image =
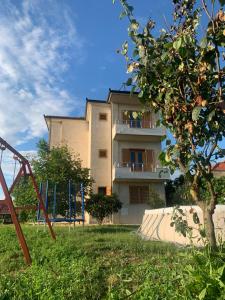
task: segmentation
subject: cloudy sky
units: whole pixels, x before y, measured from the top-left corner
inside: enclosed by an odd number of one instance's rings
[[[83,116],[86,97],[93,99],[105,99],[109,88],[120,89],[127,76],[124,58],[115,52],[127,37],[127,22],[119,19],[121,8],[118,1],[114,6],[111,0],[87,0],[83,1],[77,0],[0,0],[0,136],[24,153],[34,153],[37,141],[43,137],[47,138],[47,128],[43,116],[43,114],[73,116]],[[163,22],[162,10],[168,15],[170,0],[163,0],[164,4],[146,0],[137,0],[132,2],[136,8],[136,14],[141,22],[145,22],[150,15],[154,13],[153,17]],[[12,180],[14,169],[14,163],[9,153],[5,153],[5,158],[2,165],[7,174],[8,184]]]
[[[119,2],[114,7],[111,0],[86,1],[68,0],[1,0],[0,7],[0,135],[20,150],[34,150],[37,140],[46,135],[47,129],[43,118],[43,114],[60,115],[82,115],[86,97],[98,99],[105,99],[109,88],[119,89],[126,78],[125,65],[124,59],[115,53],[127,36],[125,21],[120,21],[118,17],[120,12]],[[154,17],[160,14],[162,19],[162,4],[157,8],[155,1],[139,0],[134,2],[139,19],[143,21],[152,13],[154,4]],[[168,13],[168,5],[164,5],[165,13]]]
[[[111,0],[13,0],[0,0],[0,135],[20,151],[35,151],[35,147],[38,140],[43,137],[47,138],[47,128],[43,116],[45,114],[56,115],[83,116],[86,97],[93,99],[106,99],[109,88],[120,89],[127,76],[124,58],[115,52],[127,38],[127,21],[118,19],[121,9],[118,1],[113,5]],[[135,14],[141,23],[146,21],[150,17],[157,21],[157,30],[165,26],[164,16],[169,23],[171,16],[171,0],[156,1],[152,0],[129,0],[135,7]]]

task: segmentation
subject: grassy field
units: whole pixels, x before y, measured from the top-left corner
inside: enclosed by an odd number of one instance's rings
[[[32,266],[28,267],[24,264],[22,255],[15,235],[14,228],[10,225],[0,225],[0,299],[60,299],[147,299],[184,299],[182,293],[182,277],[181,273],[184,259],[182,254],[184,250],[180,250],[173,245],[156,242],[142,241],[135,233],[137,227],[126,226],[78,227],[74,228],[56,227],[57,241],[52,241],[48,234],[47,228],[29,225],[23,226],[24,231],[29,245],[33,262]]]

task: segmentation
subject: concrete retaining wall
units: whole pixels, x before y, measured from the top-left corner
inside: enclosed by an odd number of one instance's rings
[[[171,218],[173,213],[173,206],[168,208],[149,210],[145,210],[141,226],[138,230],[138,232],[144,239],[151,240],[158,240],[172,242],[184,245],[187,245],[191,243],[189,238],[182,235],[176,232],[174,227],[169,226],[172,222]],[[188,226],[193,227],[193,243],[200,246],[203,245],[203,240],[199,241],[200,236],[198,228],[199,228],[199,225],[195,224],[193,220],[193,214],[195,211],[198,215],[201,224],[203,224],[203,219],[202,210],[197,206],[180,206],[186,216],[182,218],[187,220]],[[217,205],[213,218],[216,232],[217,240],[221,239],[225,242],[225,205]]]

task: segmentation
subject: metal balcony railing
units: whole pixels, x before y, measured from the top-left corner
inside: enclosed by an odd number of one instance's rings
[[[145,129],[150,128],[148,129],[156,128],[156,123],[150,120],[148,121],[140,120],[137,119],[133,120],[117,120],[117,122],[116,123],[120,125],[125,125],[129,128],[147,128]]]
[[[149,164],[147,165],[143,163],[124,162],[119,162],[121,163],[115,163],[115,167],[118,168],[129,168],[129,171],[134,172],[156,172],[156,169],[160,166],[153,164]]]

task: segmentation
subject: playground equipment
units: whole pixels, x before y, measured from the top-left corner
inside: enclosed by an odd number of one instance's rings
[[[40,209],[42,210],[52,238],[55,239],[55,234],[53,230],[47,213],[45,207],[41,194],[39,192],[37,184],[30,165],[28,160],[16,150],[11,146],[3,139],[0,136],[0,183],[5,199],[0,201],[1,204],[6,204],[10,213],[13,222],[15,226],[16,233],[22,250],[24,255],[25,260],[27,264],[31,264],[31,259],[29,251],[22,229],[20,225],[12,199],[11,195],[16,185],[23,176],[30,176],[39,204]],[[8,188],[9,180],[7,174],[7,172],[3,172],[3,155],[6,150],[9,154],[7,159],[14,159],[14,166],[12,174],[13,176],[12,182],[10,188]]]
[[[54,223],[55,222],[71,222],[69,223],[82,222],[84,226],[85,219],[84,210],[84,191],[83,184],[76,184],[71,180],[69,180],[68,185],[68,194],[66,198],[62,199],[63,197],[57,191],[57,186],[59,190],[60,190],[57,184],[50,186],[48,180],[45,184],[41,183],[40,186],[40,193],[45,200],[45,207],[47,212],[49,216],[49,220]],[[37,222],[45,222],[45,216],[41,216],[40,205],[38,205],[37,216]]]

